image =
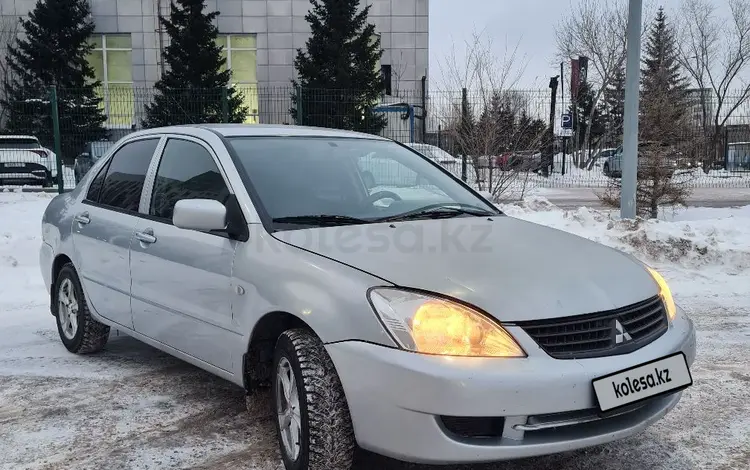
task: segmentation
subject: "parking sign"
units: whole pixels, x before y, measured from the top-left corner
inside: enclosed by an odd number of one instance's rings
[[[572,129],[573,127],[572,115],[569,113],[567,113],[562,115],[561,127],[564,129]]]

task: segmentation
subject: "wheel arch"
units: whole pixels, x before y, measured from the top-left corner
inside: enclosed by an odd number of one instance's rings
[[[304,328],[317,335],[311,326],[300,317],[285,311],[278,310],[264,314],[253,328],[246,351],[242,358],[243,366],[243,387],[249,392],[256,389],[270,385],[274,352],[278,338],[286,330],[297,328]]]

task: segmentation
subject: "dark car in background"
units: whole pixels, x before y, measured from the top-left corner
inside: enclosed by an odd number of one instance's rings
[[[680,163],[683,158],[681,153],[672,146],[666,144],[655,142],[647,141],[639,143],[638,164],[638,174],[641,175],[653,170],[652,166],[657,165],[660,170],[664,172],[666,176],[671,177],[674,171],[681,169]],[[612,155],[604,160],[602,171],[604,175],[613,178],[622,178],[622,171],[623,147],[622,144]],[[651,154],[658,155],[653,158],[645,158]],[[644,156],[643,150],[647,152]]]
[[[115,143],[110,141],[93,141],[87,143],[84,152],[77,157],[74,164],[74,172],[76,185],[81,181],[86,174],[101,157],[106,154],[107,150]]]

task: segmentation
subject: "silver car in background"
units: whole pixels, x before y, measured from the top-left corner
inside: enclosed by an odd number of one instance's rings
[[[86,355],[103,349],[112,327],[245,388],[252,404],[270,395],[283,463],[288,470],[349,470],[357,446],[406,461],[446,464],[503,460],[542,455],[606,443],[641,431],[671,410],[692,381],[689,369],[696,355],[694,324],[675,303],[668,285],[656,271],[617,251],[570,234],[508,217],[438,164],[397,143],[379,137],[342,131],[284,126],[205,125],[162,128],[136,132],[120,140],[94,165],[74,191],[53,198],[43,217],[40,264],[61,339],[68,351]],[[394,191],[372,171],[375,164],[401,173]]]

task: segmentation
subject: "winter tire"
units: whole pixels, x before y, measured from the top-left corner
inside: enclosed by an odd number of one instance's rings
[[[323,344],[314,334],[303,328],[285,331],[278,339],[274,357],[272,389],[274,415],[281,454],[286,470],[351,470],[356,444],[348,407],[342,386],[334,365]]]
[[[103,349],[109,338],[110,327],[98,322],[92,318],[85,299],[77,272],[71,263],[67,263],[60,271],[54,285],[54,302],[56,302],[56,316],[58,332],[63,343],[70,352],[80,354],[87,354],[97,352]]]

